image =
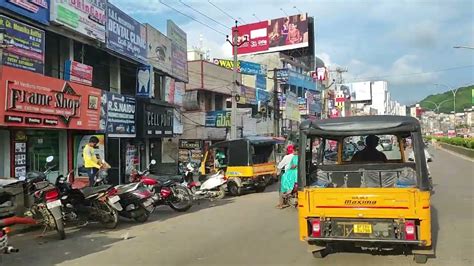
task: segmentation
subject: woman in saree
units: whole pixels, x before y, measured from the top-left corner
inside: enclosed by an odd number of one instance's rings
[[[298,165],[298,146],[295,145],[293,151],[293,156],[290,163],[289,162],[289,166],[283,175],[281,179],[280,194],[279,204],[276,207],[281,209],[287,207],[289,206],[284,202],[284,196],[292,191],[294,187],[295,183],[297,183]]]

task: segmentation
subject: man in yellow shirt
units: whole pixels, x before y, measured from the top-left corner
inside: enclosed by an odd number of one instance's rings
[[[84,147],[83,152],[84,166],[86,169],[88,174],[89,180],[89,186],[93,186],[95,179],[95,177],[97,173],[101,166],[100,163],[95,154],[95,150],[98,146],[99,140],[97,137],[93,136],[89,139],[89,143]]]

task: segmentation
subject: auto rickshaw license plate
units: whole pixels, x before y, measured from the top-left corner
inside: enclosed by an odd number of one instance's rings
[[[354,233],[364,233],[368,234],[372,233],[372,228],[371,224],[355,224],[353,225]]]

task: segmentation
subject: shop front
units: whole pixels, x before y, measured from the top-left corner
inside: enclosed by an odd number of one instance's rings
[[[145,143],[146,157],[146,161],[145,166],[150,161],[154,159],[157,163],[151,170],[157,174],[176,174],[178,167],[178,148],[173,139],[174,108],[155,100],[149,99],[141,99],[137,98],[137,113],[136,117],[137,133],[137,138]]]
[[[19,178],[25,176],[27,172],[35,170],[44,171],[46,157],[54,156],[53,164],[56,166],[48,178],[52,180],[60,173],[65,174],[73,165],[72,142],[72,136],[80,133],[85,134],[93,132],[99,129],[99,123],[101,91],[92,87],[48,77],[35,73],[4,66],[0,70],[0,99],[5,99],[0,102],[0,133],[4,142],[8,139],[8,145],[0,145],[0,150],[3,160],[9,160],[9,174],[5,171],[1,174]]]
[[[107,92],[103,92],[101,104],[101,119],[100,123],[101,131],[106,134],[106,144],[105,155],[106,161],[112,166],[108,173],[109,182],[115,184],[127,183],[129,179],[130,174],[133,169],[143,170],[145,166],[145,145],[144,141],[136,138],[136,124],[135,126],[136,101],[134,97],[127,96],[115,93]]]

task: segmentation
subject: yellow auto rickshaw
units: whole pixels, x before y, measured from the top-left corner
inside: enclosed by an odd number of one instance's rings
[[[223,170],[227,179],[227,189],[230,194],[234,196],[242,195],[243,190],[254,190],[257,192],[263,192],[268,184],[276,177],[277,172],[275,154],[275,145],[283,140],[271,137],[247,137],[245,138],[219,142],[211,146],[204,156],[200,168],[200,175],[204,176]]]
[[[300,240],[305,241],[315,257],[324,257],[337,247],[355,246],[363,249],[380,251],[398,248],[411,251],[417,263],[425,263],[428,257],[434,254],[431,235],[431,211],[430,201],[431,189],[420,125],[416,118],[402,116],[364,116],[302,122],[300,129],[300,151],[298,171],[298,198],[299,232]],[[405,138],[412,138],[414,161],[408,160],[405,155],[404,142]],[[385,149],[379,139],[393,138],[394,144],[391,150]],[[319,143],[318,147],[311,147],[313,143]],[[329,145],[331,141],[338,145]]]

